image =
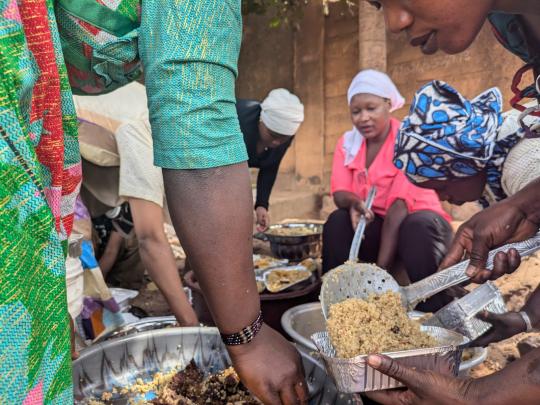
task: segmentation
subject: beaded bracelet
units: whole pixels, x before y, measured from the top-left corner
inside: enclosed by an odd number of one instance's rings
[[[221,338],[224,344],[230,346],[234,346],[239,345],[246,344],[252,341],[259,332],[262,326],[263,322],[262,312],[259,312],[259,314],[255,321],[248,326],[242,329],[240,332],[232,334],[227,335],[225,334],[221,334]]]

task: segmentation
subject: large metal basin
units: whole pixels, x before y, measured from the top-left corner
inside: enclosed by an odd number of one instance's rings
[[[281,319],[282,328],[298,345],[302,346],[311,351],[317,350],[310,338],[314,333],[326,330],[325,321],[323,316],[320,302],[314,302],[293,307],[284,313]],[[473,350],[473,357],[461,363],[459,369],[459,375],[466,376],[470,369],[482,363],[487,356],[487,348],[476,348],[467,350]],[[412,319],[423,317],[424,313],[417,311],[410,311],[409,315]]]
[[[83,351],[80,358],[73,363],[73,371],[75,404],[83,404],[91,398],[100,398],[103,392],[111,391],[114,386],[119,387],[132,383],[138,378],[148,379],[157,371],[163,371],[174,367],[181,368],[192,359],[206,372],[217,372],[227,367],[230,363],[225,349],[215,328],[170,328],[144,332],[103,342]],[[301,354],[310,392],[310,405],[349,405],[357,403],[351,396],[339,394],[321,364],[310,356],[308,350],[299,348]],[[113,401],[115,405],[128,404],[129,396],[120,396]]]

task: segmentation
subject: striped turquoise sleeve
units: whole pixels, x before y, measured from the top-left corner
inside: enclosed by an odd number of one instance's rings
[[[142,13],[139,44],[144,70],[152,128],[155,164],[160,167],[174,169],[199,169],[217,167],[241,162],[248,159],[239,125],[235,105],[235,84],[242,32],[241,0],[154,0],[142,2]]]

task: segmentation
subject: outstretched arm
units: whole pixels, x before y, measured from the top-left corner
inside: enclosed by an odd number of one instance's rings
[[[236,333],[256,319],[260,310],[260,302],[254,276],[252,259],[251,220],[252,200],[248,166],[244,163],[211,169],[197,170],[163,170],[169,208],[173,222],[203,290],[212,315],[221,333],[228,334]],[[270,404],[297,404],[299,399],[306,400],[306,387],[298,354],[289,343],[269,327],[264,327],[251,343],[228,348],[237,371],[246,385],[263,401]]]
[[[199,324],[197,317],[185,293],[171,249],[164,232],[162,209],[158,204],[141,199],[129,198],[135,231],[138,241],[142,260],[150,276],[164,296],[178,322],[182,326],[195,326]]]

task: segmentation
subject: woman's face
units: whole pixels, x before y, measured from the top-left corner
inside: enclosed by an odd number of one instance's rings
[[[351,99],[350,108],[351,118],[354,125],[363,136],[367,139],[375,139],[381,136],[385,137],[389,129],[390,117],[390,104],[389,100],[370,94],[357,94]]]
[[[290,136],[278,134],[274,132],[267,128],[265,124],[261,120],[259,123],[259,142],[263,147],[272,149],[276,148],[290,140],[291,138]]]
[[[487,179],[487,175],[485,171],[483,171],[474,176],[460,179],[448,180],[429,180],[416,185],[420,187],[434,190],[442,201],[447,201],[452,204],[457,205],[462,205],[467,202],[478,201],[483,195]]]
[[[375,1],[367,0],[373,5],[383,10],[387,28],[394,33],[406,32],[411,45],[421,47],[422,52],[426,54],[432,54],[440,50],[450,54],[460,53],[469,47],[481,29],[487,17],[489,11],[493,8],[494,0],[379,0]]]

